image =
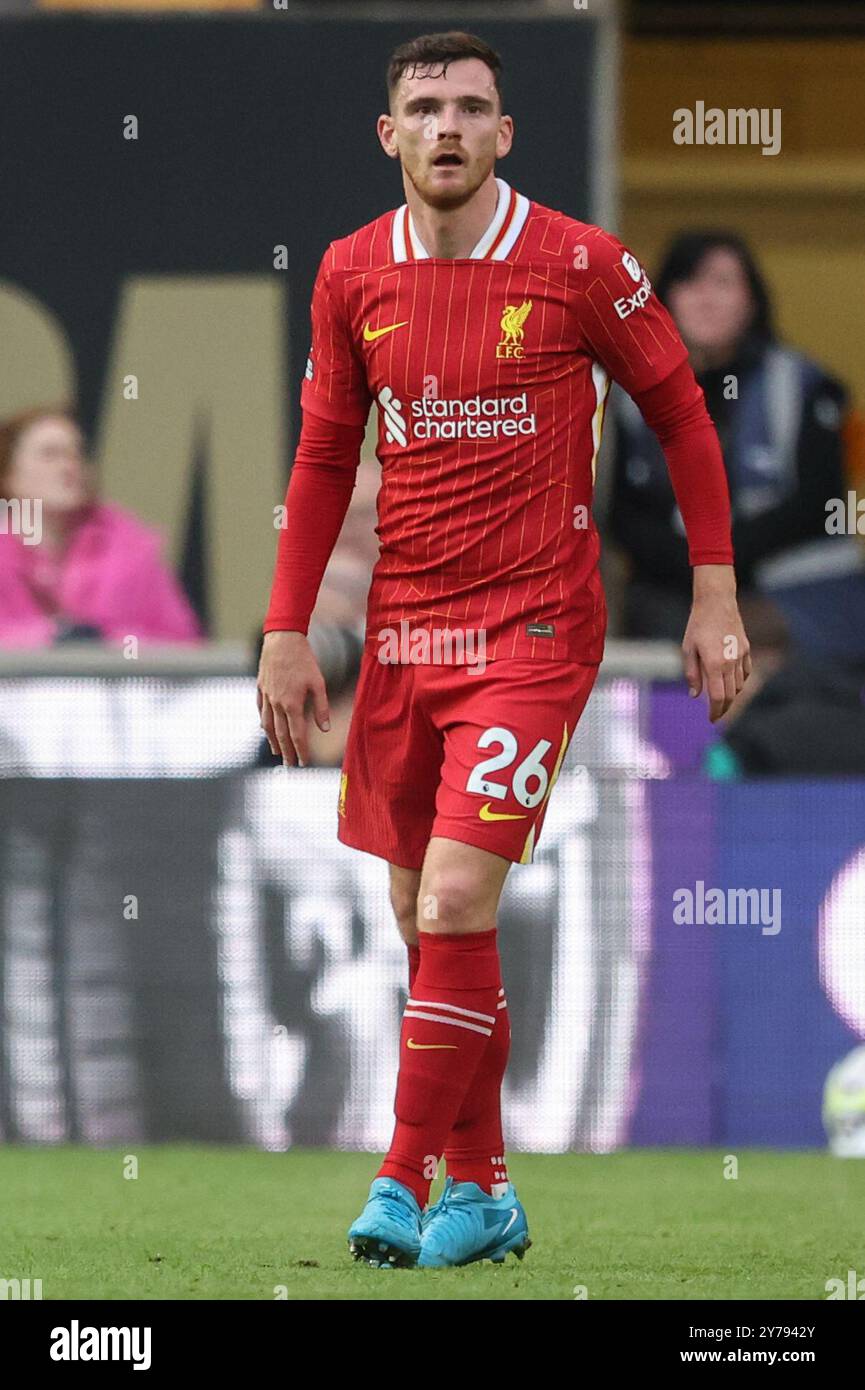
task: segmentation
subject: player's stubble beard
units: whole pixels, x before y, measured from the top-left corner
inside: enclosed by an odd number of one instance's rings
[[[494,158],[474,169],[470,165],[468,182],[460,189],[443,188],[439,190],[432,188],[432,178],[426,179],[416,177],[416,168],[407,162],[403,161],[403,171],[417,194],[426,205],[442,211],[454,210],[466,205],[472,199],[488,177],[494,167]]]

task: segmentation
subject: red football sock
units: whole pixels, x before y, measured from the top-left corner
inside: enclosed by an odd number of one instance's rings
[[[448,1174],[457,1182],[471,1181],[494,1196],[501,1196],[508,1181],[501,1117],[501,1087],[509,1056],[511,1035],[506,999],[502,988],[496,1010],[497,1018],[492,1036],[487,1044],[451,1132],[444,1153]]]
[[[423,1209],[444,1146],[495,1027],[500,977],[496,929],[470,934],[420,932],[420,964],[402,1021],[400,1063],[394,1110],[396,1122],[392,1143],[377,1176],[393,1178],[411,1189]]]
[[[501,1089],[509,1055],[511,1034],[504,989],[500,988],[496,1025],[473,1078],[444,1152],[448,1173],[456,1181],[472,1181],[492,1195],[498,1195],[508,1180],[501,1120]],[[409,995],[413,989],[420,961],[420,951],[417,945],[408,945],[409,975]]]

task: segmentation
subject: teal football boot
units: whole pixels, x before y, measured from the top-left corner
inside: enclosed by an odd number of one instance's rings
[[[415,1265],[421,1248],[421,1210],[413,1193],[406,1186],[389,1177],[379,1177],[374,1180],[371,1186],[368,1200],[361,1214],[348,1231],[349,1249],[356,1260],[363,1260],[372,1266],[383,1268],[407,1268]]]
[[[448,1176],[441,1199],[425,1213],[422,1222],[422,1240],[420,1256],[417,1262],[420,1267],[438,1268],[459,1266],[486,1259],[500,1264],[511,1251],[521,1260],[531,1244],[524,1210],[510,1182],[503,1197],[495,1198],[472,1182],[454,1183],[454,1179]]]

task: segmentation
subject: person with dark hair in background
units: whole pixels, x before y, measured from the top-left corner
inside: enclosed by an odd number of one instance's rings
[[[122,508],[97,500],[93,471],[86,457],[82,430],[66,407],[28,410],[0,426],[0,647],[37,648],[72,638],[97,641],[118,641],[127,636],[158,642],[197,642],[202,636],[199,622],[180,586],[160,556],[161,541],[157,533]]]
[[[832,500],[846,498],[848,486],[842,428],[848,403],[845,388],[806,356],[776,340],[767,288],[747,245],[734,234],[689,232],[675,239],[661,267],[656,290],[678,326],[721,442],[731,498],[739,602],[753,644],[754,678],[723,729],[722,740],[707,749],[705,768],[712,777],[776,775],[846,775],[865,772],[865,574],[861,548],[854,536],[834,533],[827,521]],[[688,547],[661,450],[633,402],[617,391],[614,409],[617,425],[609,529],[631,563],[623,614],[625,636],[676,639],[690,602]]]
[[[741,238],[728,232],[687,232],[676,238],[664,258],[655,289],[678,327],[721,443],[731,498],[739,599],[754,644],[779,642],[784,626],[779,611],[756,594],[755,569],[760,563],[806,540],[826,537],[826,502],[846,495],[841,430],[847,399],[844,387],[803,354],[777,341],[767,288],[749,248]],[[616,439],[608,528],[630,563],[623,614],[624,636],[677,639],[690,608],[691,582],[687,540],[661,449],[633,402],[618,389],[613,398]]]

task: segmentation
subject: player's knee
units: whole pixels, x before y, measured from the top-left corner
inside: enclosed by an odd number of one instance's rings
[[[483,930],[492,925],[487,919],[491,912],[482,887],[472,876],[459,869],[442,868],[427,879],[422,885],[418,901],[418,924],[421,930],[458,932]]]

